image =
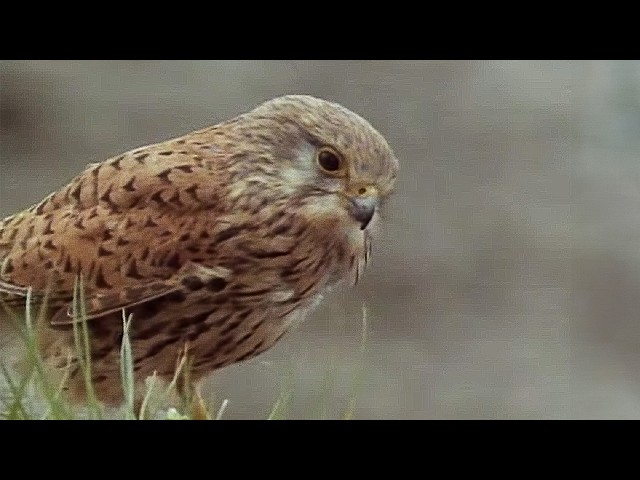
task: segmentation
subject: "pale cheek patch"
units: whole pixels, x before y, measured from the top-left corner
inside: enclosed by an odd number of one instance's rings
[[[313,203],[303,206],[301,210],[306,218],[310,219],[320,232],[327,237],[327,241],[338,241],[343,244],[349,254],[354,254],[358,257],[364,256],[364,251],[365,235],[369,235],[369,231],[362,231],[359,224],[353,219],[345,207],[344,203],[336,196],[326,196]]]
[[[293,157],[293,162],[281,171],[280,175],[284,182],[285,186],[290,189],[289,193],[292,194],[298,190],[302,186],[312,184],[315,173],[315,148],[309,144],[304,144],[298,148]]]
[[[354,222],[350,222],[345,228],[345,232],[348,239],[349,243],[354,250],[359,250],[362,245],[364,237],[364,231],[361,230],[359,225]]]
[[[345,236],[350,247],[355,251],[361,250],[363,246],[365,235],[371,238],[376,236],[380,229],[380,217],[378,213],[375,214],[365,231],[361,230],[360,224],[353,219],[338,196],[326,196],[318,201],[306,205],[301,209],[306,217],[311,219],[317,225],[329,232],[336,232],[336,226],[338,232],[342,232]]]
[[[304,171],[311,172],[314,170],[310,167],[315,167],[315,162],[316,148],[312,145],[306,142],[298,147],[294,155],[295,162],[294,163],[296,168]]]
[[[309,172],[298,168],[293,167],[289,167],[282,171],[281,176],[283,178],[283,182],[282,188],[286,189],[286,193],[292,195],[298,191],[300,187],[309,184],[311,180],[311,176]]]
[[[337,220],[341,221],[347,221],[349,217],[348,213],[337,195],[326,195],[321,197],[317,197],[314,201],[308,203],[301,208],[308,215],[312,217],[317,217],[318,221],[322,221],[322,217],[333,221]]]

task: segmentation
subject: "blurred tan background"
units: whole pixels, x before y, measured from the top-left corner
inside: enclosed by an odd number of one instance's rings
[[[205,393],[216,403],[230,399],[225,418],[265,418],[283,388],[293,391],[285,413],[290,418],[337,418],[347,409],[363,363],[359,347],[363,302],[368,310],[368,338],[364,374],[357,399],[356,418],[640,418],[640,62],[545,62],[289,61],[123,62],[3,61],[0,65],[0,217],[27,207],[66,182],[86,165],[133,148],[176,136],[237,115],[272,97],[289,93],[305,93],[336,101],[367,118],[388,139],[402,163],[396,194],[384,213],[385,230],[374,246],[373,264],[358,288],[332,293],[302,327],[259,358],[218,371],[206,384]]]

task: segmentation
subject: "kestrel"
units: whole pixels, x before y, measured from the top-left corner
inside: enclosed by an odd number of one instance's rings
[[[66,388],[75,400],[86,396],[84,380],[75,359],[71,309],[75,279],[83,279],[92,362],[92,382],[98,399],[110,405],[122,402],[120,348],[123,331],[122,310],[133,317],[130,329],[135,377],[138,382],[153,374],[170,379],[176,368],[176,361],[186,344],[191,361],[191,377],[196,381],[213,370],[254,357],[272,346],[318,302],[325,290],[342,282],[356,283],[371,253],[371,228],[377,221],[380,201],[390,194],[400,165],[385,139],[366,120],[340,105],[309,96],[292,95],[275,98],[236,118],[168,141],[136,149],[88,167],[71,182],[32,207],[0,221],[0,298],[5,304],[23,306],[29,287],[35,302],[47,296],[48,322],[40,333],[39,348],[48,368],[70,368]]]

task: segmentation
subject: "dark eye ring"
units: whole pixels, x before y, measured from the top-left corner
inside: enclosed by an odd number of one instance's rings
[[[342,167],[342,161],[341,157],[332,150],[327,148],[322,148],[319,152],[317,156],[317,161],[321,168],[328,172],[335,172],[339,171]]]

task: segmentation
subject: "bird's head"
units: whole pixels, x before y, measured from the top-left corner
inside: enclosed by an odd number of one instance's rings
[[[245,179],[270,178],[264,188],[275,188],[298,201],[305,214],[319,220],[330,218],[341,220],[364,230],[375,216],[381,201],[392,192],[399,165],[398,161],[384,137],[363,118],[338,104],[305,95],[287,95],[266,102],[249,112],[231,121],[229,125],[244,138],[252,151],[245,150],[247,160],[253,158],[250,169],[246,171]]]

